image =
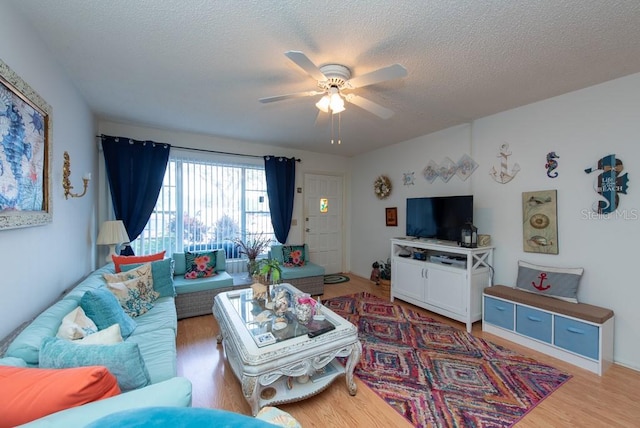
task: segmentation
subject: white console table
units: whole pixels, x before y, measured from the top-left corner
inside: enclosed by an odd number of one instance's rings
[[[391,242],[392,275],[390,296],[392,301],[397,298],[444,316],[465,323],[469,333],[473,323],[482,319],[482,295],[484,287],[491,286],[493,254],[493,247],[468,248],[460,247],[455,242],[404,238],[393,238]],[[421,259],[414,258],[414,253],[420,253]]]

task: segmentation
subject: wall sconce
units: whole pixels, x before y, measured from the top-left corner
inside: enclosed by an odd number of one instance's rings
[[[66,200],[70,197],[81,197],[85,195],[87,191],[88,184],[91,179],[91,173],[86,173],[83,177],[83,192],[80,194],[71,192],[72,186],[69,178],[70,176],[70,160],[69,155],[67,151],[64,152],[63,175],[63,181],[64,195]]]

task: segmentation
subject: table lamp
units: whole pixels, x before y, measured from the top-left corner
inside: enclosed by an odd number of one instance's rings
[[[115,250],[116,245],[130,242],[127,232],[122,221],[120,220],[116,220],[114,221],[105,221],[101,226],[97,240],[97,244],[102,245],[109,245],[109,253],[106,258],[107,263],[112,262],[112,256],[116,255]]]

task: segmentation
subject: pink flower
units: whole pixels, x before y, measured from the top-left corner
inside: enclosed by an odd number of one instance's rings
[[[187,279],[196,279],[198,277],[196,272],[195,271],[191,271],[187,273],[186,272],[185,277]]]

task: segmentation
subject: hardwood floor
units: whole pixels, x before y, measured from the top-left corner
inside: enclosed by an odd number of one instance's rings
[[[640,390],[640,372],[615,364],[601,377],[556,359],[482,332],[481,323],[477,321],[472,328],[474,335],[504,346],[571,373],[573,377],[520,421],[516,427],[640,427],[640,405],[636,395]],[[177,341],[178,351],[178,374],[189,378],[193,384],[193,407],[219,408],[250,415],[250,408],[243,396],[240,385],[225,359],[222,347],[216,344],[217,325],[212,315],[179,320]],[[350,396],[343,378],[338,378],[328,389],[315,396],[299,402],[277,406],[293,416],[305,427],[412,427],[409,423],[363,383],[356,379],[358,390],[356,397]],[[366,279],[350,275],[351,282],[325,286],[324,299],[364,291],[388,298],[388,293]],[[424,312],[435,318],[464,330],[464,325],[429,312]],[[411,305],[395,300],[399,304]]]

